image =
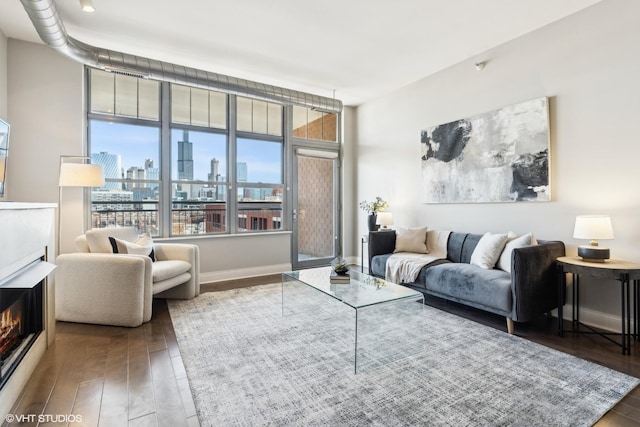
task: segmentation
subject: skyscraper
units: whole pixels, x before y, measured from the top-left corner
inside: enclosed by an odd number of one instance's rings
[[[248,170],[247,163],[245,162],[238,162],[237,165],[237,181],[240,182],[244,182],[248,181]]]
[[[126,180],[142,180],[146,179],[146,170],[140,167],[133,166],[129,168],[126,172]],[[137,183],[130,182],[126,183],[126,190],[131,190],[134,188],[143,188],[145,184],[141,183]]]
[[[122,162],[120,154],[111,154],[107,152],[101,152],[99,153],[92,153],[91,158],[92,163],[102,165],[103,167],[105,179],[122,179]],[[104,187],[100,188],[100,190],[122,190],[121,183],[117,182],[106,182]]]
[[[219,162],[216,158],[212,158],[210,164],[210,172],[208,175],[208,181],[218,181],[219,179]]]
[[[187,130],[183,130],[183,140],[178,142],[177,165],[178,175],[178,179],[193,180],[193,143],[189,141],[189,134]]]

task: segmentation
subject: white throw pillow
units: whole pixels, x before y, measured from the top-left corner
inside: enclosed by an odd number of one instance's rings
[[[507,241],[507,234],[493,234],[487,231],[479,241],[471,256],[470,264],[479,266],[479,267],[487,269],[493,269],[503,250]]]
[[[535,239],[532,233],[528,233],[520,236],[509,231],[508,240],[497,263],[497,268],[505,271],[511,273],[511,263],[512,253],[514,249],[534,245]]]
[[[398,228],[396,231],[396,241],[394,253],[399,252],[408,252],[425,254],[428,253],[427,244],[427,231],[428,227],[422,227],[418,228]]]
[[[153,239],[147,234],[146,234],[139,237],[135,242],[131,242],[113,237],[108,237],[111,244],[113,253],[145,255],[150,257],[152,261],[155,261],[155,254],[153,248]]]
[[[138,239],[139,234],[134,227],[116,227],[114,228],[110,228],[94,229],[88,230],[85,234],[89,248],[91,253],[112,253],[112,247],[108,237],[112,237],[132,242]]]

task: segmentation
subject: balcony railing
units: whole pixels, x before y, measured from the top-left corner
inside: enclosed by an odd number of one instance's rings
[[[93,201],[92,206],[92,228],[99,228],[133,226],[137,227],[140,233],[148,233],[156,237],[160,234],[159,225],[159,201],[117,202]],[[173,201],[171,213],[171,236],[202,234],[223,233],[227,231],[227,208],[225,202],[177,201]],[[238,231],[243,232],[274,230],[282,230],[282,204],[278,202],[253,202],[238,202]]]
[[[158,207],[159,205],[157,201],[125,202],[94,202],[92,204],[91,220],[92,228],[135,226],[142,233],[148,233],[153,236],[157,236],[159,233],[158,226],[159,222]]]

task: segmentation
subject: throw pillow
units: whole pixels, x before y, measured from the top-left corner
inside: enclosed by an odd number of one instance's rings
[[[85,234],[89,248],[91,253],[112,253],[112,247],[109,240],[109,236],[132,242],[138,238],[139,234],[134,227],[116,227],[114,228],[104,228],[87,230]]]
[[[478,266],[485,269],[493,269],[504,248],[507,241],[507,234],[494,234],[487,232],[482,236],[472,254],[470,260],[470,264]]]
[[[496,266],[500,269],[510,273],[511,271],[511,263],[512,253],[514,249],[524,247],[530,246],[536,244],[535,239],[531,232],[521,236],[519,236],[515,233],[509,232],[508,236],[508,240],[501,254]]]
[[[147,234],[146,234],[139,237],[136,241],[132,242],[112,237],[108,237],[111,244],[113,253],[126,254],[132,254],[145,255],[151,258],[152,262],[156,262],[153,246],[153,239]]]
[[[394,253],[399,252],[408,252],[425,254],[428,253],[427,244],[427,227],[421,227],[419,228],[398,228],[396,232],[396,241]]]

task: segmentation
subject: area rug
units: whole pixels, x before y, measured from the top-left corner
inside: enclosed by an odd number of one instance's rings
[[[325,295],[300,288],[287,295],[285,315],[282,310],[281,285],[275,284],[202,294],[189,301],[168,301],[178,343],[190,383],[201,426],[549,426],[591,426],[640,382],[636,378],[416,302],[397,303],[359,312],[358,355],[359,371],[354,374],[355,314],[353,310]]]

